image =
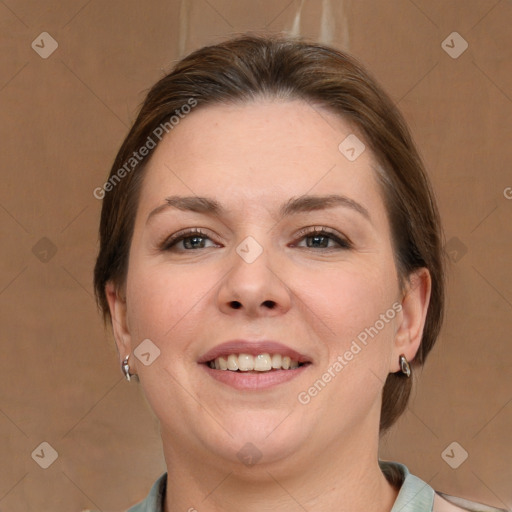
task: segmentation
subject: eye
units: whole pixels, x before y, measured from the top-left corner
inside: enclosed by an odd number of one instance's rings
[[[165,251],[170,251],[172,250],[182,252],[192,250],[204,249],[210,247],[218,247],[219,245],[212,241],[208,235],[199,229],[195,228],[195,229],[179,232],[172,235],[161,244],[161,249]]]
[[[300,240],[294,244],[297,247],[304,247],[310,249],[349,249],[353,246],[348,240],[326,228],[322,227],[315,227],[313,228],[305,228],[299,232]]]

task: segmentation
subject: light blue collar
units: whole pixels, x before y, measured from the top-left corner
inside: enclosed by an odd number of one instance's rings
[[[163,512],[164,508],[164,503],[167,479],[167,473],[165,473],[154,483],[147,497],[143,501],[127,510],[127,512]]]
[[[403,480],[399,492],[392,509],[391,512],[432,512],[433,508],[435,492],[426,482],[411,474],[406,466],[400,463],[385,461],[379,461],[379,465],[383,470],[387,468],[391,470],[395,470],[401,473]]]

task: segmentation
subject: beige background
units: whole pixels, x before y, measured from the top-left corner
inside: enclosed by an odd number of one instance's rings
[[[147,89],[182,55],[202,45],[247,30],[301,34],[349,50],[372,70],[405,114],[420,147],[437,192],[451,258],[448,312],[442,336],[421,375],[408,412],[383,442],[381,457],[401,461],[436,489],[506,508],[512,508],[512,352],[510,341],[512,310],[512,273],[510,269],[512,199],[512,147],[510,143],[512,110],[512,2],[505,0],[348,0],[344,1],[302,0],[195,0],[191,1],[79,0],[66,1],[4,0],[0,2],[1,51],[0,56],[0,140],[2,145],[0,299],[1,350],[0,365],[0,508],[2,512],[103,510],[118,511],[141,499],[164,469],[157,424],[135,384],[123,382],[112,338],[104,330],[92,294],[92,269],[97,248],[97,228],[101,204],[91,192],[104,181],[115,154]],[[455,440],[470,454],[461,466],[453,470],[440,455]],[[31,455],[42,442],[48,442],[59,455],[49,469],[42,469]],[[470,46],[454,60],[441,44],[455,30]],[[51,48],[49,39],[40,33],[47,32],[59,43],[56,51],[44,60],[30,45],[35,41],[43,52]],[[462,40],[446,41],[459,50]]]

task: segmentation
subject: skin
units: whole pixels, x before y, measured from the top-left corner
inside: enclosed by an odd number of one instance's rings
[[[389,222],[374,169],[376,163],[368,148],[352,163],[338,149],[339,143],[356,130],[335,114],[299,101],[260,100],[244,105],[217,105],[198,109],[182,120],[155,150],[146,170],[132,241],[127,279],[121,288],[109,283],[106,289],[121,361],[129,353],[131,372],[138,374],[146,397],[160,421],[164,452],[168,468],[166,512],[195,508],[201,512],[262,511],[390,510],[397,494],[378,468],[378,432],[382,390],[387,374],[399,371],[399,354],[412,361],[420,344],[430,295],[430,275],[425,268],[410,276],[405,294],[400,289],[393,254]],[[308,356],[313,362],[299,377],[266,391],[238,391],[211,378],[197,362],[200,356],[218,344],[234,338],[277,340]],[[398,301],[403,309],[305,406],[297,400],[348,348],[359,333],[371,326]],[[337,206],[279,217],[279,207],[291,199],[306,195],[342,194],[367,209],[369,220],[352,208]],[[198,196],[216,199],[227,211],[221,217],[167,207],[149,217],[170,196]],[[189,249],[181,242],[165,251],[160,242],[187,228],[201,228],[207,236]],[[238,245],[250,235],[264,248],[262,254],[250,265],[235,252]],[[153,363],[145,367],[132,353],[148,337],[161,351]],[[352,244],[350,248],[341,247],[333,238],[316,239],[299,231],[324,226]],[[246,443],[252,443],[263,456],[255,465],[245,466],[236,455]]]

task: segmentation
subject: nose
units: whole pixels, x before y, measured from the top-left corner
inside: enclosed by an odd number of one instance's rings
[[[276,316],[284,314],[291,308],[291,292],[284,280],[284,276],[280,274],[280,267],[277,259],[273,259],[274,266],[270,267],[270,259],[268,251],[264,250],[255,261],[249,262],[243,259],[238,253],[234,253],[230,264],[230,268],[220,285],[217,298],[219,308],[223,313],[232,315],[236,314],[254,318],[265,316]]]

